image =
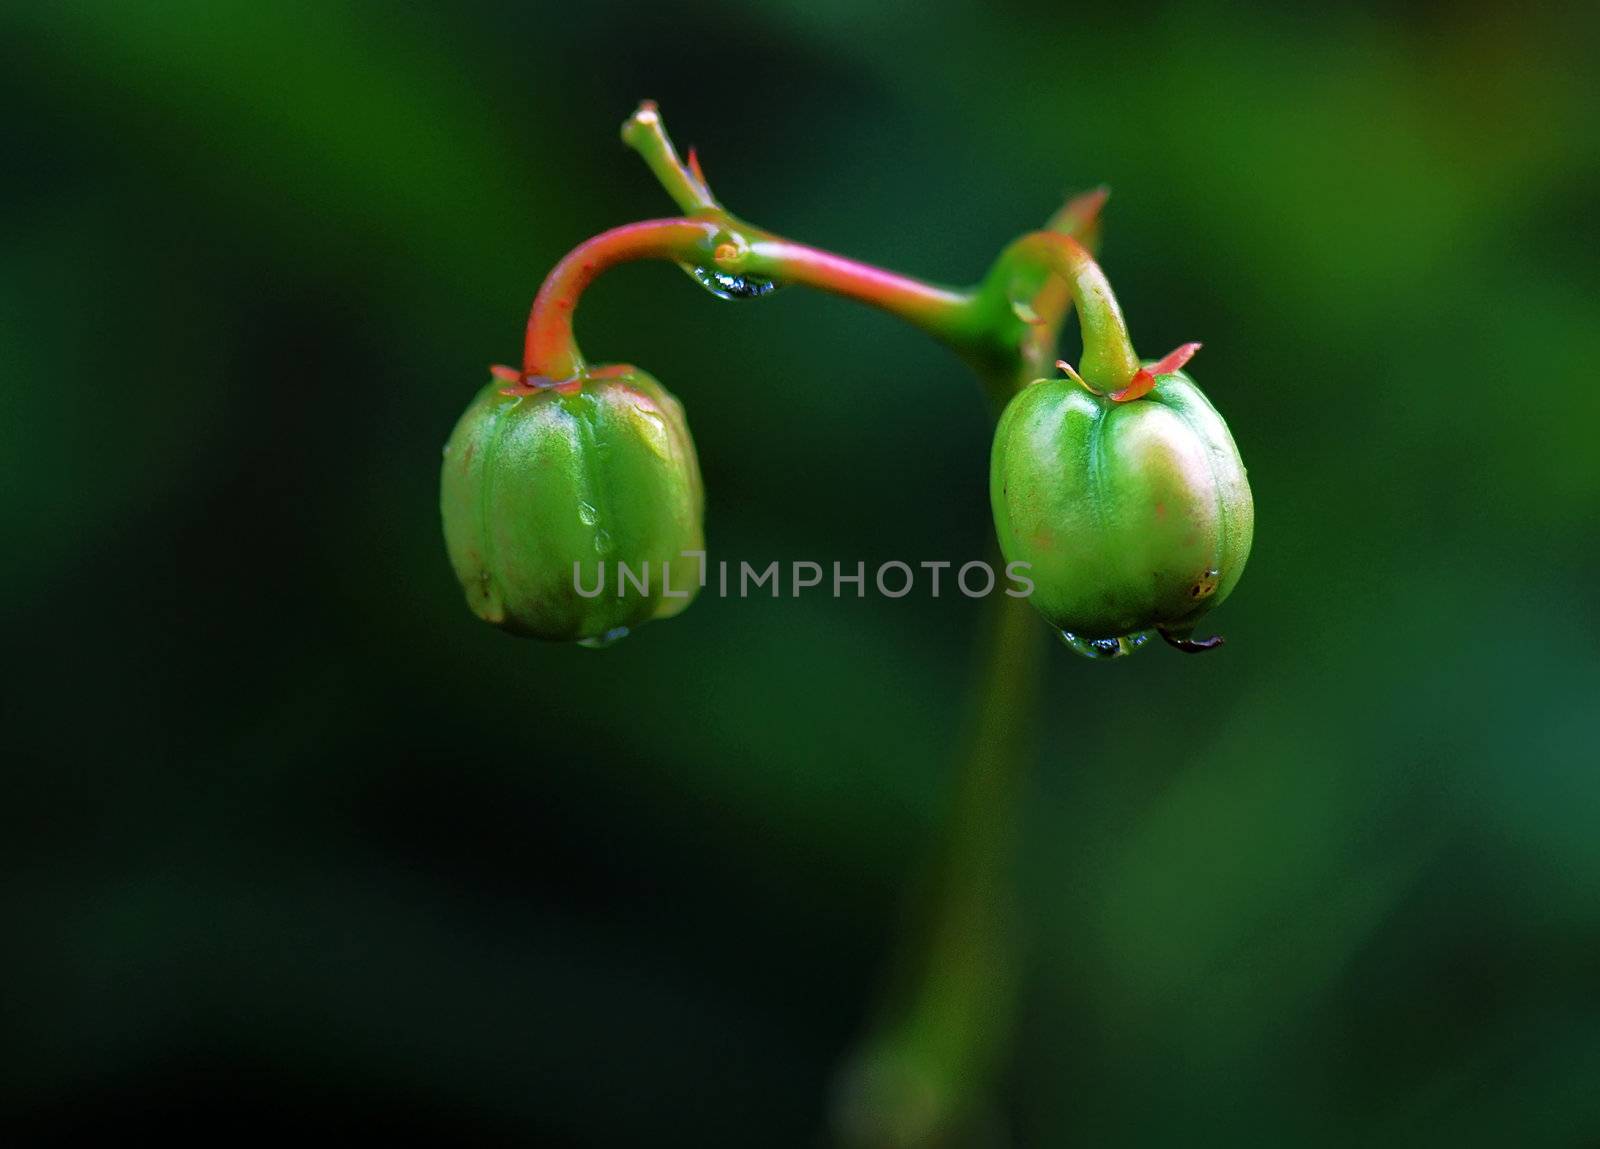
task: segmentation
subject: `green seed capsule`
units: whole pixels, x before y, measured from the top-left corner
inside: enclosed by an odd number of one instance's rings
[[[578,640],[597,645],[652,619],[669,617],[685,608],[699,587],[702,544],[703,489],[694,447],[680,403],[649,375],[633,367],[596,368],[575,383],[537,388],[492,381],[464,413],[445,448],[441,484],[441,505],[447,549],[470,606],[478,616],[513,633],[550,640]]]
[[[1225,599],[1240,577],[1250,549],[1255,514],[1245,469],[1224,421],[1185,373],[1164,374],[1146,397],[1123,403],[1092,393],[1069,379],[1044,379],[1025,388],[1010,401],[998,424],[991,464],[991,499],[1000,546],[1008,562],[1028,562],[1035,588],[1030,600],[1051,624],[1078,640],[1109,650],[1109,641],[1156,629],[1180,643],[1192,633],[1198,619]]]

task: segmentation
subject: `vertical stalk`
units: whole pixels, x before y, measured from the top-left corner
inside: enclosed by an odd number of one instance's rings
[[[927,1149],[965,1144],[983,1118],[986,1094],[1001,1071],[1015,1020],[1018,929],[1015,874],[1020,800],[1032,758],[1039,689],[1048,633],[1026,600],[1000,596],[984,601],[968,730],[937,848],[918,895],[871,1029],[841,1073],[833,1116],[836,1142],[843,1149]],[[1097,246],[1105,189],[1097,189],[1069,201],[1043,231],[1024,237],[1004,252],[972,299],[974,322],[994,334],[988,355],[975,343],[967,355],[991,400],[994,415],[1053,358],[1061,329],[1076,302],[1088,345],[1093,338],[1114,372],[1137,366],[1116,304],[1088,248]],[[1035,318],[1028,324],[1013,316],[1019,303]]]
[[[981,1118],[985,1093],[1002,1066],[1014,1020],[1016,965],[1015,867],[1017,843],[1016,810],[1032,756],[1032,733],[1046,633],[1027,601],[1001,595],[987,599],[978,653],[975,709],[951,800],[943,822],[946,834],[916,905],[915,916],[872,1031],[845,1072],[834,1116],[839,1144],[854,1149],[923,1149],[934,1145],[963,1144],[961,1133]]]

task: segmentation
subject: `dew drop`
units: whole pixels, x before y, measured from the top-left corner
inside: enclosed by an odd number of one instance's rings
[[[580,502],[578,509],[578,518],[583,524],[591,526],[597,522],[598,518],[598,514],[597,510],[593,505],[586,502]]]
[[[612,645],[629,635],[630,631],[628,627],[617,627],[597,636],[588,637],[578,641],[579,646],[590,649],[603,649]]]
[[[697,283],[717,298],[728,300],[739,300],[760,298],[777,290],[778,285],[768,277],[753,274],[732,272],[680,263],[683,270]]]
[[[602,528],[596,531],[594,537],[594,548],[596,552],[603,555],[609,553],[613,548],[612,539],[608,531]]]
[[[1149,631],[1138,632],[1118,637],[1087,639],[1064,630],[1059,633],[1063,644],[1081,656],[1093,660],[1106,660],[1124,657],[1135,652],[1146,644],[1151,636]]]

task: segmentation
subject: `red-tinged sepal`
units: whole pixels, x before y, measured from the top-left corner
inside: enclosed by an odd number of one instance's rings
[[[1198,341],[1182,345],[1151,365],[1138,369],[1126,387],[1111,393],[1110,397],[1114,402],[1123,403],[1141,398],[1149,393],[1154,387],[1158,377],[1174,373],[1182,368],[1202,346]]]
[[[1200,342],[1190,342],[1180,346],[1146,369],[1154,376],[1170,374],[1182,369],[1202,346]]]
[[[1142,398],[1152,390],[1155,384],[1155,375],[1148,369],[1140,368],[1134,375],[1127,386],[1119,390],[1111,392],[1109,396],[1113,402],[1124,403]]]

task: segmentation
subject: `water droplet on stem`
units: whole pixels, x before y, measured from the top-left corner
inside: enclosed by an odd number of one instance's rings
[[[769,277],[754,274],[729,271],[685,264],[681,264],[682,269],[698,284],[717,298],[725,300],[740,300],[761,298],[777,290],[778,284]]]

